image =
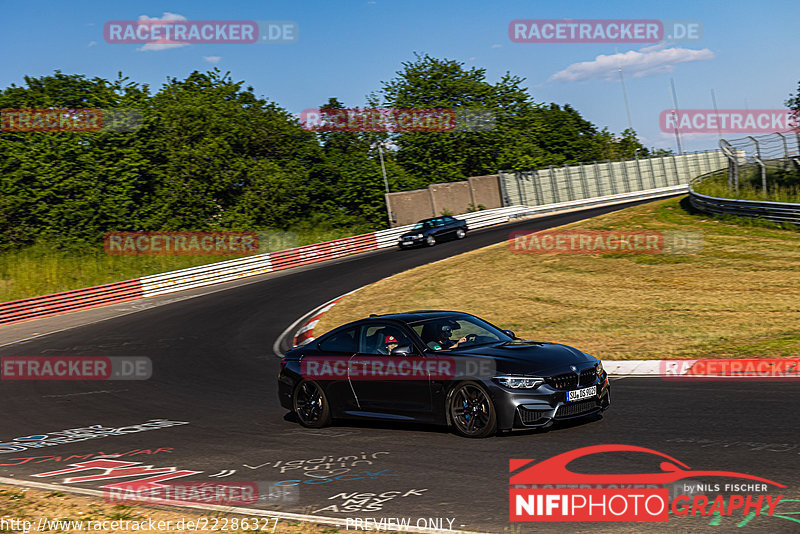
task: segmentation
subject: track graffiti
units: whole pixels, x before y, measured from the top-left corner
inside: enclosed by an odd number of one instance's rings
[[[276,482],[275,486],[285,487],[288,486],[297,486],[301,484],[308,484],[312,485],[323,484],[338,481],[349,481],[367,479],[373,479],[390,476],[394,477],[398,475],[387,472],[388,468],[383,470],[374,472],[370,471],[364,471],[356,473],[344,474],[329,474],[322,476],[315,477],[311,479],[292,479]]]
[[[255,470],[265,467],[270,467],[277,470],[281,474],[291,471],[300,470],[306,476],[317,478],[333,477],[348,473],[354,468],[373,465],[374,461],[378,460],[380,456],[390,454],[384,451],[370,453],[362,452],[358,455],[339,456],[327,455],[310,459],[298,459],[286,461],[279,460],[268,462],[253,466],[244,463],[244,467]]]
[[[429,491],[425,489],[395,490],[382,492],[378,494],[366,492],[338,493],[328,498],[337,502],[320,509],[315,510],[311,513],[330,512],[343,513],[379,511],[383,509],[384,504],[394,499],[400,499],[412,496],[423,496],[423,492]]]
[[[146,454],[173,453],[173,447],[166,448],[150,449],[134,449],[130,451],[121,453],[112,453],[98,452],[80,455],[60,456],[37,456],[29,457],[7,458],[2,459],[7,463],[0,463],[0,466],[11,466],[22,465],[28,463],[38,464],[39,463],[54,462],[58,463],[79,460],[98,459],[98,457],[107,458],[117,458],[141,455]]]
[[[100,487],[112,489],[133,489],[139,491],[157,489],[163,487],[159,482],[193,475],[202,473],[202,471],[180,470],[173,466],[169,467],[157,468],[150,465],[139,465],[143,462],[131,462],[107,459],[97,459],[86,462],[71,463],[69,468],[31,475],[36,478],[70,475],[84,471],[101,470],[103,473],[80,476],[69,476],[63,479],[62,484],[72,484],[82,482],[88,482],[103,481],[118,478],[125,478],[129,480],[114,484],[108,484]],[[130,477],[138,477],[145,476],[131,480]]]
[[[98,424],[85,427],[50,432],[46,434],[33,435],[14,438],[13,441],[0,443],[0,454],[19,452],[29,449],[53,446],[113,436],[119,436],[175,426],[189,424],[188,422],[178,421],[171,421],[163,419],[154,419],[145,423],[121,427],[106,427]]]

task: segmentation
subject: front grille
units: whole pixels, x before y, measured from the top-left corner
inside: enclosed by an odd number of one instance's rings
[[[570,417],[579,415],[590,412],[599,407],[595,399],[590,399],[560,406],[555,416],[558,418],[563,417]]]
[[[519,411],[520,419],[522,423],[527,425],[531,424],[542,423],[550,417],[551,410],[534,410],[523,407],[519,407]]]
[[[548,377],[546,380],[549,385],[556,389],[569,390],[577,388],[578,380],[578,375],[575,373],[565,373],[567,374],[557,375],[552,377]]]
[[[584,387],[589,386],[593,384],[597,375],[595,368],[592,368],[581,371],[580,376],[580,387]]]

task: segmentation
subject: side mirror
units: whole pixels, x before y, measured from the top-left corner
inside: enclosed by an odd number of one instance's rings
[[[504,330],[502,331],[513,339],[517,339],[515,333],[511,330]]]
[[[394,355],[405,356],[410,355],[413,351],[413,345],[402,345],[398,346],[391,350],[390,355]]]

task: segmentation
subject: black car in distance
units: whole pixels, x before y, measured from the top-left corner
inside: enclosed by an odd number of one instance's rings
[[[438,242],[450,239],[461,239],[465,237],[468,230],[466,221],[447,215],[439,217],[424,219],[416,223],[414,227],[409,231],[401,235],[398,240],[398,246],[402,249],[422,245],[433,246]]]
[[[334,419],[372,419],[419,422],[449,426],[462,436],[478,438],[513,429],[547,427],[560,420],[582,417],[603,411],[610,406],[610,387],[607,375],[598,359],[566,345],[519,339],[510,330],[502,330],[479,318],[465,313],[446,311],[414,311],[402,313],[374,316],[337,327],[319,338],[290,349],[282,360],[278,379],[280,404],[294,413],[302,425],[315,428],[327,425]]]

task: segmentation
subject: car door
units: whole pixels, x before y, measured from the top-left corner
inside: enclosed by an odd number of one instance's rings
[[[458,222],[455,218],[448,216],[443,217],[443,218],[447,231],[447,236],[450,238],[454,238],[457,230],[459,226]]]
[[[434,234],[437,240],[438,241],[446,239],[448,236],[448,228],[443,218],[437,218],[432,221],[434,228]]]
[[[430,415],[431,405],[430,380],[423,366],[414,364],[419,364],[421,354],[405,327],[389,323],[376,322],[363,325],[360,335],[358,354],[351,360],[350,371],[350,382],[354,391],[361,411],[400,419],[413,418],[425,418]],[[407,355],[395,355],[385,354],[384,340],[387,335],[392,335],[397,338],[399,347],[411,344],[412,352]]]
[[[357,409],[357,402],[348,378],[348,364],[358,350],[358,341],[361,330],[360,326],[337,330],[323,337],[321,341],[317,343],[317,350],[305,357],[301,366],[303,377],[319,382],[325,391],[334,413]]]

